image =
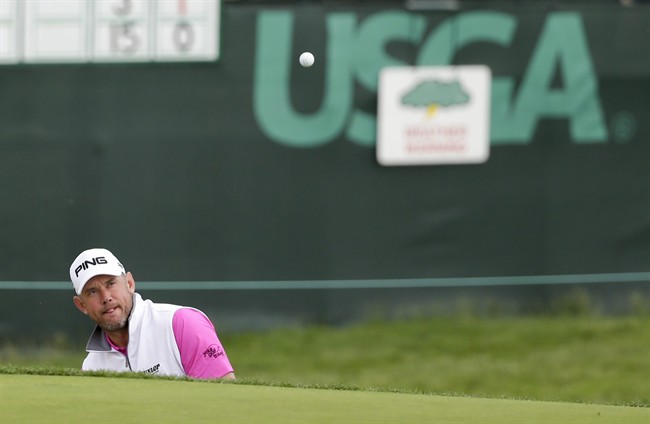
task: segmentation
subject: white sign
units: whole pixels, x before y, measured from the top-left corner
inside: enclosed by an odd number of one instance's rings
[[[489,156],[491,70],[487,66],[474,65],[468,66],[388,67],[381,70],[379,80],[377,126],[377,161],[383,165],[465,164],[485,162]]]
[[[175,61],[215,61],[219,55],[220,0],[0,0],[0,64],[41,63]]]

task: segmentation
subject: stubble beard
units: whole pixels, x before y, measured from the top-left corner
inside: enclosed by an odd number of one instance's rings
[[[121,317],[116,320],[111,321],[105,320],[98,325],[104,330],[109,332],[114,331],[120,330],[128,327],[128,319],[131,313],[132,305],[126,307],[127,310],[122,309],[123,313]]]
[[[122,316],[119,320],[111,322],[105,321],[100,324],[100,327],[109,332],[123,329],[127,327],[128,320],[126,316]]]

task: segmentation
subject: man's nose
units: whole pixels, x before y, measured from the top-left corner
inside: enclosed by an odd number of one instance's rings
[[[112,300],[111,293],[107,290],[101,290],[100,293],[102,303],[106,303],[111,301]]]

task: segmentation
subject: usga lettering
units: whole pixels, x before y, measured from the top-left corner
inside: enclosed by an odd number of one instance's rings
[[[83,262],[75,269],[75,273],[78,278],[78,276],[80,271],[88,269],[89,265],[107,264],[108,262],[105,257],[101,256],[99,257],[94,258],[91,260],[87,260]]]
[[[321,106],[316,112],[305,114],[293,108],[291,89],[292,40],[301,36],[294,32],[294,13],[286,10],[266,10],[258,14],[254,90],[254,111],[256,119],[266,136],[279,143],[298,148],[315,147],[328,143],[343,135],[351,142],[366,146],[374,146],[376,135],[376,116],[354,106],[355,84],[360,84],[370,93],[378,90],[378,73],[386,66],[428,66],[451,65],[458,50],[475,43],[490,43],[501,49],[508,49],[517,42],[519,16],[503,12],[478,10],[458,13],[433,26],[425,14],[393,10],[378,12],[362,19],[352,12],[331,12],[326,15],[326,49],[330,56],[326,61]],[[512,75],[500,75],[493,77],[491,93],[491,144],[526,144],[531,142],[539,121],[546,118],[568,120],[570,137],[574,143],[605,143],[608,135],[598,89],[598,79],[592,61],[588,39],[582,17],[578,12],[559,11],[546,14],[535,45],[531,45],[531,56],[520,82]],[[390,56],[386,47],[392,42],[411,43],[417,54],[412,63]],[[562,77],[563,85],[560,89],[552,85],[556,73]],[[458,39],[450,43],[457,31]]]

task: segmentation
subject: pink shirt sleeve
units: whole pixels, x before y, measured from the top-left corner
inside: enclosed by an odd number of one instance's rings
[[[174,334],[180,353],[182,365],[188,377],[202,379],[208,379],[219,378],[233,371],[231,364],[211,322],[204,314],[197,310],[189,308],[181,308],[176,311],[173,317],[172,325]]]

